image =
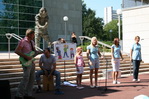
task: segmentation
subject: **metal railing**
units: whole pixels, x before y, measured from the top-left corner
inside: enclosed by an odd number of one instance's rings
[[[81,46],[83,44],[83,41],[85,39],[91,40],[91,38],[87,36],[79,36],[80,39],[81,40]],[[101,41],[98,41],[98,44],[101,44],[102,45],[102,47],[107,47],[107,48],[111,48],[111,45],[109,45],[102,42]],[[122,51],[122,53],[127,55],[130,56],[130,54],[126,52]],[[103,51],[103,52],[105,52]],[[104,49],[103,49],[104,50]]]
[[[87,36],[79,36],[80,40],[83,41],[85,39],[83,38],[90,40],[91,40],[91,38]],[[102,44],[101,45],[106,47],[111,48],[111,46],[100,41],[98,41],[98,44]]]
[[[13,33],[7,33],[5,34],[8,40],[8,48],[9,58],[10,60],[10,40],[12,37],[18,40],[19,42],[22,38],[23,40],[23,38]],[[36,49],[42,51],[44,51],[42,49],[36,46],[35,47]]]

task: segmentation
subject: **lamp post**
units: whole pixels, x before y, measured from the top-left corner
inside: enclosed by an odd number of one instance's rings
[[[110,34],[110,40],[112,41],[112,34],[111,34],[113,31],[114,30],[109,30]]]
[[[83,49],[83,41],[85,37],[83,36],[79,36],[79,37],[81,41],[81,45]]]
[[[67,37],[66,36],[66,32],[67,28],[66,30],[66,24],[68,20],[68,18],[69,17],[65,16],[64,15],[63,20],[65,23],[65,41]]]
[[[117,23],[118,27],[118,36],[120,41],[121,37],[121,33],[120,35],[121,29],[120,25],[121,27],[120,18],[120,17],[122,13],[121,9],[119,9],[117,10],[118,20],[118,25]]]

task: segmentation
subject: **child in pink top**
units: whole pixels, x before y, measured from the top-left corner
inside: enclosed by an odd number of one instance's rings
[[[76,50],[76,54],[74,58],[74,62],[76,67],[77,73],[77,80],[76,78],[77,85],[78,90],[79,89],[83,89],[84,87],[81,86],[82,76],[84,69],[85,65],[82,54],[82,48],[81,47],[77,47]]]

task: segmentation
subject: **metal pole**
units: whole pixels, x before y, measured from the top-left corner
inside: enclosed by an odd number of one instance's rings
[[[44,7],[44,0],[42,0],[42,7]]]
[[[43,38],[43,49],[45,49],[45,40]],[[42,7],[44,7],[44,0],[42,0]]]
[[[118,16],[118,22],[119,20],[118,24],[119,22],[118,26],[119,30],[118,28],[119,35],[118,33],[119,39],[120,41],[121,37],[120,31],[121,33],[120,28],[121,30],[120,24],[121,26],[120,19],[120,13]]]
[[[8,39],[8,48],[9,58],[10,60],[10,39]]]
[[[19,0],[18,1],[18,5],[17,3],[18,9],[18,36],[20,31],[19,30],[19,16],[20,18],[19,13]]]
[[[12,38],[12,34],[8,33],[6,33],[6,36],[8,40],[8,48],[9,58],[10,60],[10,39]]]
[[[65,41],[67,37],[66,34],[66,20],[65,22]]]

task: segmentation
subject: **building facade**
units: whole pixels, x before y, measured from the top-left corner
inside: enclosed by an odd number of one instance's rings
[[[61,37],[61,38],[67,39],[65,40],[69,42],[71,37],[71,33],[74,32],[76,33],[77,37],[82,35],[82,0],[43,0],[45,1],[44,5],[46,9],[47,8],[48,13],[49,17],[49,25],[48,29],[51,41],[54,41]],[[68,22],[67,20],[66,25],[63,19],[64,16],[67,16],[68,18]],[[66,38],[65,37],[66,34]],[[79,41],[79,38],[78,39]]]
[[[38,14],[39,10],[42,6],[46,8],[48,12],[49,20],[48,31],[50,38],[51,42],[56,41],[59,37],[66,39],[69,43],[70,39],[71,32],[75,32],[77,36],[82,35],[82,0],[0,0],[0,31],[1,29],[0,36],[0,46],[1,44],[0,50],[7,50],[7,46],[8,41],[5,35],[7,33],[14,33],[22,37],[26,36],[25,35],[25,32],[27,28],[33,28],[34,30],[35,24],[35,15]],[[16,39],[12,38],[11,41],[11,50],[15,50],[14,49],[16,46],[18,41]],[[65,28],[65,23],[63,19],[64,16],[68,16],[68,19],[66,27]],[[65,33],[67,35],[66,38],[65,37]],[[41,41],[41,46],[42,44],[42,39]]]
[[[7,33],[14,33],[22,37],[24,37],[26,29],[29,28],[34,28],[35,24],[35,16],[38,12],[42,5],[42,4],[41,0],[0,0],[0,47],[1,45],[0,50],[4,50],[5,52],[7,49],[8,44],[7,46],[8,41],[5,35]],[[15,39],[13,38],[9,41],[11,41],[11,51],[12,49],[13,51],[16,46],[18,41]]]
[[[123,18],[123,51],[126,52],[130,53],[130,49],[131,47],[134,42],[135,35],[136,36],[140,36],[141,40],[140,39],[140,43],[142,47],[142,58],[144,62],[149,62],[149,52],[148,54],[149,47],[149,43],[148,45],[149,39],[149,27],[148,29],[149,23],[149,1],[147,0],[123,0],[123,8],[122,12]]]
[[[104,8],[104,24],[106,24],[112,21],[113,20],[117,20],[118,18],[118,16],[115,9],[114,11],[112,6],[111,6],[109,7]]]

